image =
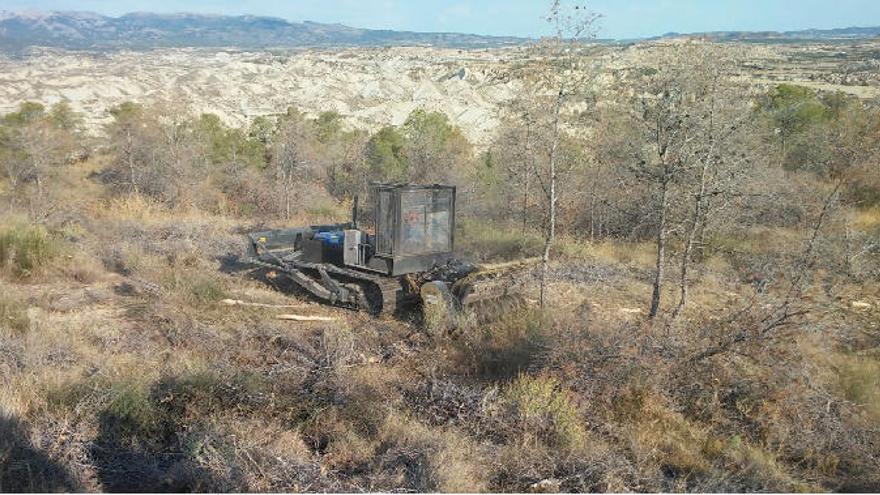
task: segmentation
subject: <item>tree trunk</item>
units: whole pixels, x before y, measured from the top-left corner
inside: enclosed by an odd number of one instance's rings
[[[661,293],[664,279],[665,263],[665,254],[667,230],[667,225],[668,190],[669,182],[668,178],[664,178],[661,183],[661,193],[659,211],[659,223],[657,237],[657,248],[656,269],[650,309],[648,318],[653,319],[658,314],[661,301]]]
[[[589,205],[590,211],[589,215],[590,229],[590,241],[593,242],[595,241],[596,231],[595,226],[596,222],[596,218],[595,209],[596,202],[595,179],[591,188],[590,204]]]
[[[707,159],[702,165],[700,179],[700,188],[696,196],[694,209],[691,224],[687,233],[683,255],[682,253],[679,287],[680,289],[680,298],[678,304],[673,312],[672,317],[674,319],[678,317],[686,304],[687,300],[689,283],[688,278],[691,259],[694,246],[698,232],[702,223],[704,198],[706,194],[707,185],[706,183],[709,164]]]
[[[704,218],[704,221],[700,223],[698,234],[697,236],[698,240],[695,246],[695,258],[701,262],[705,259],[705,247],[707,243],[706,239],[707,231],[708,218]],[[706,198],[704,205],[704,212],[710,211],[712,207],[711,198]]]
[[[548,194],[549,206],[549,215],[542,258],[541,276],[540,283],[540,307],[544,309],[545,299],[546,275],[548,267],[551,247],[555,237],[556,217],[556,204],[557,198],[556,191],[557,173],[556,166],[557,152],[559,141],[559,124],[562,102],[565,89],[561,87],[557,96],[554,112],[553,137],[549,159],[549,190]]]
[[[125,153],[130,175],[130,179],[132,190],[136,196],[139,194],[139,188],[137,183],[135,169],[133,153],[133,141],[131,131],[129,128],[126,132],[126,149]]]
[[[523,197],[522,208],[522,221],[521,232],[524,237],[527,227],[527,221],[528,217],[527,213],[528,205],[528,199],[530,183],[530,175],[528,170],[526,170],[526,174]]]
[[[285,178],[284,182],[285,186],[284,188],[285,194],[285,219],[290,221],[291,215],[291,190],[292,188],[291,179],[289,176]]]
[[[528,201],[531,179],[531,170],[534,169],[534,156],[532,148],[531,129],[531,123],[527,121],[526,128],[526,160],[531,167],[527,166],[524,167],[525,176],[523,197],[522,210],[522,235],[524,236],[527,228],[528,214]]]
[[[783,129],[780,134],[781,134],[781,148],[780,167],[784,167],[785,163],[787,150],[786,149],[786,135]]]

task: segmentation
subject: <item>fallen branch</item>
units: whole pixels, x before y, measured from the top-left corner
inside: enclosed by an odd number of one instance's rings
[[[241,300],[231,299],[224,299],[219,302],[222,304],[232,306],[248,306],[253,307],[276,308],[292,308],[303,307],[303,304],[295,305],[281,305],[249,302]]]
[[[295,321],[301,321],[305,322],[314,321],[320,321],[325,322],[332,321],[336,321],[337,318],[333,317],[325,316],[311,316],[291,314],[279,314],[281,315],[276,315],[276,319],[282,320]]]

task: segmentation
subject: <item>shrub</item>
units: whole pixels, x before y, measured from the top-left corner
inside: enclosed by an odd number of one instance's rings
[[[210,275],[190,269],[181,270],[173,268],[164,268],[162,286],[171,289],[184,301],[192,303],[207,304],[214,303],[227,297],[226,292],[218,279]]]
[[[852,178],[848,183],[847,197],[854,204],[864,207],[870,207],[880,205],[880,179],[876,170],[871,170],[868,166],[856,168],[850,173]]]
[[[148,387],[144,384],[127,380],[114,383],[111,387],[111,399],[103,412],[105,419],[112,418],[116,431],[121,435],[141,435],[149,438],[160,432],[161,420],[159,412],[151,401]]]
[[[226,410],[245,412],[252,412],[260,408],[272,405],[275,401],[270,392],[270,384],[261,375],[230,369],[228,370],[199,370],[165,378],[154,385],[151,393],[155,403],[159,403],[164,411],[177,418],[196,417],[213,414]]]
[[[194,280],[189,291],[196,297],[199,302],[206,303],[216,302],[226,297],[226,294],[224,290],[216,280],[206,278]]]
[[[7,294],[0,294],[0,328],[8,329],[15,333],[20,334],[26,331],[30,325],[30,321],[25,308],[24,304]]]
[[[528,435],[535,435],[550,446],[566,448],[581,445],[585,438],[585,432],[581,424],[580,414],[571,394],[563,388],[557,378],[547,375],[532,376],[521,373],[504,391],[504,398],[510,407],[521,430]]]
[[[159,435],[163,424],[161,415],[150,396],[149,383],[132,377],[125,377],[113,382],[105,377],[94,377],[89,379],[74,381],[65,381],[47,386],[45,390],[45,405],[48,411],[55,413],[68,414],[72,411],[84,415],[98,413],[104,426],[116,436],[139,436],[146,440]]]
[[[725,465],[734,470],[737,481],[736,485],[745,491],[797,492],[806,493],[821,491],[818,486],[808,484],[800,481],[787,472],[784,466],[780,464],[775,455],[745,441],[738,436],[733,436],[724,447]]]
[[[60,249],[59,243],[48,233],[44,227],[35,225],[20,225],[6,228],[0,231],[0,266],[16,278],[28,278],[37,270],[59,255]]]
[[[644,452],[651,452],[665,472],[683,475],[705,472],[708,468],[707,452],[711,452],[716,445],[707,438],[705,432],[681,415],[668,409],[658,407],[652,411],[646,411],[645,418],[639,423],[633,426],[635,443],[638,449]]]

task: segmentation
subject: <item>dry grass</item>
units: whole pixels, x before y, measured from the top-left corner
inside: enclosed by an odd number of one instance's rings
[[[453,431],[433,429],[419,423],[392,413],[383,425],[380,434],[381,446],[377,454],[379,462],[394,466],[393,473],[401,478],[402,484],[420,492],[460,492],[472,493],[484,491],[488,488],[485,469],[478,447],[465,437]]]
[[[872,422],[880,422],[880,361],[871,358],[841,354],[837,356],[839,371],[838,377],[840,389],[846,399],[855,403]]]
[[[855,228],[868,232],[876,231],[880,226],[880,206],[876,206],[871,208],[858,210],[854,213],[852,222]]]
[[[461,221],[456,223],[459,231],[456,235],[456,249],[477,261],[506,261],[523,258],[534,257],[540,253],[543,241],[539,233],[529,230],[523,233],[519,228],[505,228],[505,226],[495,226],[473,221]]]
[[[605,240],[593,243],[583,243],[563,238],[560,242],[560,250],[563,256],[567,256],[574,259],[587,259],[616,264],[645,268],[652,267],[656,261],[656,255],[653,246],[649,243],[628,243],[609,240]],[[568,253],[583,253],[579,256],[573,256]]]
[[[542,251],[544,241],[541,233],[533,230],[522,231],[520,226],[490,225],[472,221],[461,221],[459,227],[460,231],[456,240],[458,249],[470,257],[482,261],[506,261],[539,256]],[[652,244],[643,242],[631,243],[609,240],[591,242],[568,235],[559,235],[554,242],[552,252],[553,258],[571,262],[583,262],[587,261],[628,265],[643,268],[654,266],[655,258]]]

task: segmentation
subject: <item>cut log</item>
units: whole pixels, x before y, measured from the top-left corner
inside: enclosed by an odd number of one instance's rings
[[[292,305],[281,305],[249,302],[241,300],[233,299],[224,299],[219,302],[224,305],[235,306],[264,307],[265,308],[300,308],[306,306],[302,304]]]
[[[314,321],[323,322],[336,321],[337,318],[333,317],[325,316],[313,316],[290,314],[279,314],[281,315],[276,315],[276,319],[283,320],[293,321],[310,322],[316,322]]]

